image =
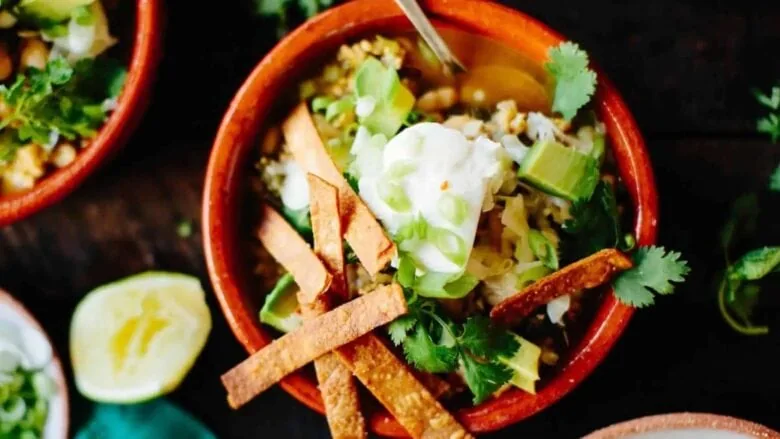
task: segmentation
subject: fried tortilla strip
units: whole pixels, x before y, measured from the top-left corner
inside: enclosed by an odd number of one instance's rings
[[[303,318],[307,320],[325,313],[330,309],[330,301],[337,296],[342,302],[348,299],[348,292],[344,263],[341,228],[341,223],[339,215],[338,190],[317,176],[308,173],[311,218],[314,241],[314,250],[333,277],[330,290],[316,298],[314,303],[302,305]],[[354,439],[367,437],[365,420],[360,410],[360,404],[356,385],[351,372],[333,352],[329,352],[313,361],[331,435],[335,439]]]
[[[308,298],[313,298],[327,290],[331,283],[332,278],[323,264],[312,251],[310,247],[276,210],[267,204],[263,204],[261,208],[262,221],[256,230],[256,235],[267,250],[287,271],[291,273],[296,283]]]
[[[352,341],[378,327],[391,321],[407,312],[407,306],[401,287],[396,284],[380,287],[368,294],[360,297],[311,320],[306,321],[298,329],[275,340],[220,377],[228,393],[228,401],[232,408],[238,408],[289,374],[324,354]]]
[[[434,374],[425,371],[411,370],[416,378],[437,400],[449,397],[453,391],[452,385],[445,380]]]
[[[493,320],[502,324],[509,326],[517,323],[537,308],[560,296],[599,286],[609,281],[615,273],[631,268],[633,264],[630,258],[619,251],[614,249],[605,249],[572,264],[535,282],[523,290],[503,300],[492,309],[490,315]]]
[[[368,334],[340,348],[336,352],[353,373],[397,420],[413,438],[434,438],[451,439],[472,437],[416,378],[409,368],[392,353],[388,347],[372,334]]]
[[[314,250],[332,277],[329,292],[334,294],[342,301],[349,300],[349,290],[347,284],[342,240],[341,221],[339,214],[339,198],[337,189],[319,177],[313,174],[307,174],[310,196],[310,211],[314,241]]]
[[[337,188],[339,192],[340,213],[342,220],[344,237],[352,248],[363,266],[372,277],[387,265],[395,252],[395,247],[373,215],[342,175],[330,157],[318,133],[305,102],[301,103],[283,123],[282,128],[286,142],[296,161],[304,171],[316,175]]]

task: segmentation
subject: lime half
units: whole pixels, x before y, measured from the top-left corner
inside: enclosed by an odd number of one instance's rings
[[[129,277],[97,288],[86,295],[77,307],[71,322],[70,333],[70,351],[77,388],[85,396],[93,400],[114,403],[128,403],[144,401],[174,390],[186,375],[204,346],[211,327],[211,316],[205,300],[205,294],[197,278],[181,274],[162,272],[148,272]]]

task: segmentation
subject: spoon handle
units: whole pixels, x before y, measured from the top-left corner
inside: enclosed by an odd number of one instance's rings
[[[395,0],[426,43],[431,49],[436,56],[443,64],[450,74],[467,71],[462,63],[457,59],[429,20],[416,0]]]

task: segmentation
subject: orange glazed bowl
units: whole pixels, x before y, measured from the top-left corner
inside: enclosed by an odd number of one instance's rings
[[[112,21],[118,29],[116,34],[121,44],[126,41],[131,47],[126,58],[127,77],[115,110],[111,113],[98,133],[90,142],[89,146],[80,151],[74,161],[65,167],[50,172],[27,191],[0,196],[0,226],[6,225],[26,217],[53,204],[66,196],[82,183],[85,179],[124,145],[139,122],[149,102],[149,96],[161,52],[162,16],[160,0],[135,0],[134,27],[126,23],[127,28],[122,32],[119,17]]]
[[[272,334],[261,326],[257,316],[264,292],[252,280],[252,265],[241,246],[248,238],[243,219],[247,211],[243,203],[249,192],[248,180],[253,152],[257,149],[259,133],[280,97],[317,64],[325,53],[333,53],[342,44],[359,36],[371,33],[411,30],[410,24],[392,0],[355,0],[321,14],[284,38],[254,69],[231,103],[218,131],[206,175],[203,210],[203,234],[209,274],[222,309],[233,332],[249,353],[259,350],[272,340]],[[459,409],[453,412],[468,430],[477,433],[497,430],[526,418],[548,407],[572,390],[602,361],[623,331],[634,310],[621,304],[611,292],[600,299],[595,314],[578,343],[572,347],[552,376],[541,385],[536,396],[514,389],[476,406]],[[600,73],[595,108],[605,125],[620,176],[631,200],[635,235],[639,245],[650,245],[656,240],[658,205],[656,189],[648,155],[639,129],[621,97],[604,75]],[[486,37],[520,53],[540,64],[545,63],[548,48],[565,39],[535,19],[514,10],[483,0],[425,0],[423,5],[435,23]],[[282,387],[295,398],[320,413],[324,411],[317,385],[311,374],[299,371],[281,381]],[[367,413],[371,430],[381,435],[406,436],[405,431],[386,411],[377,410]]]

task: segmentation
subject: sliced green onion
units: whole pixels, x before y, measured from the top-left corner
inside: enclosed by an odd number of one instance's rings
[[[449,299],[456,299],[463,298],[473,290],[479,282],[479,279],[472,275],[467,273],[460,275],[448,273],[429,272],[417,278],[413,289],[421,296],[430,298]]]
[[[332,121],[340,115],[349,112],[353,110],[355,105],[354,100],[350,97],[346,97],[336,101],[329,104],[326,109],[325,117],[328,122]]]
[[[445,257],[458,266],[462,266],[466,263],[468,256],[468,252],[466,242],[457,234],[449,230],[442,228],[432,228],[427,232],[433,244]]]
[[[406,288],[412,288],[414,284],[415,278],[416,267],[414,261],[410,256],[406,255],[402,255],[399,260],[399,265],[395,276],[397,280],[400,285]]]
[[[397,181],[382,179],[377,182],[377,191],[380,198],[384,202],[392,209],[400,213],[408,212],[412,208],[412,204],[403,187]]]
[[[402,160],[392,163],[390,166],[384,173],[384,178],[392,180],[399,180],[413,172],[417,169],[417,164],[411,161],[407,160]]]
[[[474,289],[479,283],[480,279],[468,273],[464,273],[462,276],[446,285],[445,288],[450,298],[460,298],[464,297]]]
[[[463,224],[467,217],[469,212],[469,206],[465,199],[455,194],[445,193],[438,201],[437,205],[439,213],[448,221],[454,225],[459,226]]]
[[[49,375],[42,371],[37,371],[32,376],[32,387],[36,394],[40,397],[48,399],[54,394],[56,390],[56,386],[53,380]]]
[[[516,282],[516,287],[518,290],[522,290],[553,271],[541,263],[533,267],[527,269],[520,274]]]
[[[539,230],[531,229],[529,233],[529,245],[535,257],[541,261],[546,267],[553,270],[557,270],[559,267],[559,263],[557,253],[553,245]]]
[[[1,406],[0,407],[0,422],[4,423],[13,424],[18,423],[24,416],[27,409],[27,405],[22,397],[18,396],[14,396]]]
[[[326,96],[316,96],[312,101],[311,105],[312,111],[317,112],[321,112],[327,109],[328,106],[335,101],[331,98]]]

